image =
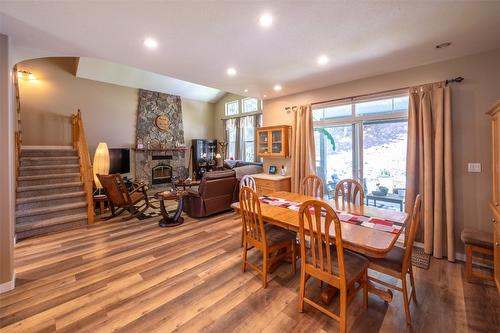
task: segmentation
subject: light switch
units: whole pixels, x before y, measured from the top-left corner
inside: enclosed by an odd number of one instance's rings
[[[481,164],[479,163],[468,163],[468,172],[472,172],[479,173],[481,172]]]

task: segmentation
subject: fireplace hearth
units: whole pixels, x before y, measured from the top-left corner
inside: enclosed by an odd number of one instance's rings
[[[152,168],[152,185],[163,184],[171,183],[172,181],[172,167],[169,165],[164,164],[160,164]]]

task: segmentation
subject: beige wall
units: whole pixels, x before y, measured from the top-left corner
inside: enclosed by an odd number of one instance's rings
[[[484,114],[492,104],[500,98],[500,50],[460,58],[350,82],[270,100],[264,102],[264,125],[292,124],[293,116],[283,111],[286,106],[298,105],[398,88],[443,80],[461,75],[466,79],[461,83],[452,85],[452,99],[454,151],[455,209],[457,249],[463,253],[459,235],[463,227],[472,227],[492,232],[488,205],[491,195],[491,158],[490,127],[489,117]],[[467,162],[478,162],[482,164],[482,173],[467,173]],[[269,164],[280,164],[284,162],[289,166],[290,160],[265,159],[265,170]]]
[[[0,199],[0,293],[7,291],[13,287],[14,276],[13,253],[14,197],[15,197],[14,188],[14,115],[12,108],[12,89],[10,55],[10,47],[9,38],[5,35],[0,34],[0,143],[0,158],[2,162],[2,166],[0,169],[0,186],[1,190]]]
[[[82,112],[89,149],[92,155],[99,142],[106,142],[109,147],[129,147],[135,144],[138,93],[137,89],[80,78],[74,76],[76,65],[75,58],[45,58],[25,61],[19,64],[19,69],[31,71],[38,80],[30,81],[21,80],[20,88],[23,132],[23,145],[67,145],[71,143],[69,116],[79,108]],[[214,105],[211,103],[182,99],[183,120],[186,143],[189,147],[191,138],[210,138],[214,136]],[[188,155],[185,163],[189,162]]]

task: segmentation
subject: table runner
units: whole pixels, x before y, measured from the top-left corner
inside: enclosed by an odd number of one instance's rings
[[[334,209],[341,222],[348,223],[391,233],[398,234],[403,226],[403,223],[380,218],[362,215],[352,212],[338,210]],[[268,196],[261,196],[259,199],[261,203],[268,204],[274,206],[290,209],[298,212],[302,202],[291,201],[280,198]],[[322,214],[326,214],[326,212],[322,212]]]

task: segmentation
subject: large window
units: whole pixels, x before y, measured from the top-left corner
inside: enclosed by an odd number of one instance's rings
[[[402,210],[404,201],[406,172],[407,114],[408,104],[408,97],[405,93],[399,95],[351,101],[314,108],[313,113],[315,132],[316,156],[317,172],[326,185],[327,194],[333,197],[333,191],[339,180],[346,178],[354,178],[360,180],[364,188],[367,204],[385,208]]]
[[[255,152],[255,142],[256,128],[261,126],[262,120],[261,108],[262,104],[261,101],[255,98],[249,97],[235,100],[225,103],[225,112],[224,125],[226,133],[226,140],[228,144],[226,158],[241,160],[252,162],[257,160]]]

